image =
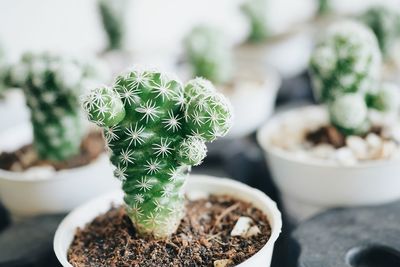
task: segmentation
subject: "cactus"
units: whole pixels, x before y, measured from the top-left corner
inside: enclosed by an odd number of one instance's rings
[[[228,81],[232,75],[232,52],[231,47],[228,46],[222,32],[218,29],[202,25],[194,28],[185,38],[184,43],[186,54],[193,69],[194,75],[208,79],[216,83],[223,83]]]
[[[378,40],[379,46],[383,55],[387,58],[389,54],[392,49],[393,45],[400,37],[400,13],[396,9],[392,9],[388,7],[384,6],[375,6],[370,8],[364,13],[360,17],[361,21],[365,23],[369,27],[370,27],[375,34]]]
[[[267,17],[266,13],[267,5],[267,0],[246,0],[241,7],[242,12],[246,15],[250,25],[250,33],[248,37],[248,41],[256,43],[264,41],[269,35],[269,31],[267,25]]]
[[[390,83],[381,83],[376,92],[371,92],[367,94],[367,103],[369,107],[383,112],[398,112],[400,108],[400,89],[397,85]]]
[[[2,46],[0,46],[0,100],[3,96],[4,92],[7,88],[5,81],[8,71],[9,66],[7,62],[6,57],[4,50]]]
[[[363,134],[369,130],[370,126],[368,119],[368,108],[366,104],[365,99],[361,94],[357,93],[349,93],[336,97],[328,106],[329,112],[331,119],[332,124],[344,133],[350,135],[358,134],[359,135]]]
[[[125,32],[125,15],[127,4],[127,0],[99,0],[98,4],[99,12],[100,12],[104,28],[108,38],[108,50],[114,50],[121,49],[124,36]]]
[[[381,67],[381,56],[376,38],[372,32],[365,26],[356,22],[350,21],[336,22],[328,28],[325,35],[317,42],[316,47],[312,54],[310,64],[310,68],[313,84],[314,93],[317,99],[323,102],[334,100],[335,96],[345,93],[359,92],[364,93],[371,89],[379,78]]]
[[[78,154],[83,133],[80,116],[80,104],[79,97],[81,90],[85,83],[97,73],[91,66],[72,60],[62,58],[48,53],[37,54],[25,53],[20,62],[10,67],[6,80],[8,85],[21,88],[24,92],[26,98],[27,104],[31,111],[31,120],[33,125],[34,139],[33,145],[40,159],[55,161],[61,161]]]
[[[110,157],[111,161],[116,168],[114,173],[116,177],[122,180],[125,195],[124,199],[128,214],[140,235],[145,236],[152,236],[156,238],[164,238],[175,232],[184,214],[184,204],[183,187],[190,167],[201,163],[206,154],[205,142],[214,140],[218,137],[226,134],[231,124],[231,108],[224,96],[217,92],[209,81],[199,78],[190,81],[183,87],[179,81],[160,72],[151,70],[135,70],[123,75],[118,76],[112,87],[101,87],[93,90],[83,98],[83,106],[88,115],[88,119],[103,127],[108,146],[111,153]]]
[[[318,8],[317,13],[319,16],[323,16],[327,14],[331,13],[332,9],[331,2],[331,0],[318,0]]]

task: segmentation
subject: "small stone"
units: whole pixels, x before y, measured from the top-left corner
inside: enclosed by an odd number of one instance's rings
[[[207,192],[203,191],[192,191],[188,192],[186,196],[187,196],[188,200],[193,201],[199,200],[202,199],[207,199],[209,195]]]
[[[366,141],[362,138],[358,136],[350,136],[346,138],[346,143],[347,147],[351,149],[354,155],[359,159],[366,159],[368,156],[368,145]]]
[[[389,158],[390,158],[396,153],[397,147],[395,143],[391,141],[385,141],[382,146],[382,153],[381,157],[386,159]]]
[[[242,217],[239,218],[231,232],[231,236],[240,236],[244,237],[248,231],[253,221],[251,218],[242,216]]]
[[[337,161],[341,164],[346,165],[353,165],[357,163],[357,160],[353,153],[351,149],[346,147],[344,147],[339,149],[338,149],[335,154],[335,157]]]
[[[261,233],[261,232],[258,226],[255,225],[253,226],[249,229],[245,235],[246,239],[247,238],[254,236],[255,236]]]
[[[233,262],[229,259],[220,259],[222,260],[218,260],[214,261],[214,267],[223,267],[227,266],[227,265],[232,263]]]
[[[314,155],[313,156],[324,159],[330,159],[335,152],[335,151],[334,147],[328,144],[320,144],[312,148],[310,152]]]
[[[366,139],[365,139],[369,147],[376,149],[381,147],[382,145],[382,139],[377,135],[373,133],[371,133],[367,135]]]

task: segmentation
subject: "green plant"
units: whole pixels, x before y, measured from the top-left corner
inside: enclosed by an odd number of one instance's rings
[[[248,41],[257,43],[264,41],[268,37],[269,33],[268,27],[266,10],[267,6],[267,0],[246,0],[241,7],[242,12],[244,13],[248,20],[250,25],[250,33],[248,37]]]
[[[328,14],[332,11],[331,0],[317,0],[318,2],[318,12],[317,10],[318,15],[322,16]]]
[[[6,76],[8,72],[9,65],[7,62],[5,52],[2,46],[0,46],[0,100],[3,96],[4,92],[7,88],[7,86],[5,83]]]
[[[375,6],[370,8],[361,15],[360,20],[370,27],[375,34],[378,40],[380,49],[386,58],[390,55],[389,54],[392,49],[393,45],[400,37],[400,13],[396,9],[387,7],[388,6]]]
[[[201,25],[192,29],[192,30],[186,37],[184,41],[185,52],[192,67],[194,75],[208,79],[216,83],[223,83],[228,81],[232,75],[232,52],[224,37],[224,33],[217,29],[209,26]]]
[[[99,0],[98,5],[102,20],[104,28],[108,38],[108,50],[114,50],[121,49],[124,36],[125,32],[125,16],[127,5],[127,0]]]
[[[104,128],[104,133],[111,152],[110,160],[116,168],[115,176],[123,181],[124,199],[129,216],[140,234],[145,236],[149,235],[159,238],[167,237],[176,230],[184,213],[184,205],[183,186],[185,182],[187,173],[192,165],[199,165],[206,155],[206,149],[205,142],[214,140],[218,137],[226,134],[231,124],[231,111],[230,106],[224,96],[217,92],[209,81],[199,78],[190,81],[184,86],[177,80],[157,71],[144,70],[146,71],[133,71],[118,77],[112,87],[100,87],[91,91],[84,99],[83,106],[87,112],[89,119]]]
[[[34,139],[33,145],[40,158],[45,160],[60,161],[67,159],[79,153],[81,139],[83,134],[80,116],[80,104],[79,97],[86,82],[95,77],[97,71],[95,67],[73,60],[62,58],[58,56],[47,53],[38,54],[26,53],[18,63],[10,67],[6,80],[6,84],[23,89],[26,98],[27,104],[31,111],[31,120],[33,125]]]
[[[370,30],[361,24],[350,21],[346,21],[336,23],[330,26],[324,36],[318,42],[314,51],[313,51],[310,63],[310,71],[313,82],[314,93],[321,102],[327,103],[332,124],[345,134],[363,134],[370,129],[370,123],[368,117],[368,109],[371,108],[386,112],[398,111],[400,99],[399,90],[393,86],[384,83],[380,85],[379,76],[381,68],[381,56],[376,38]]]

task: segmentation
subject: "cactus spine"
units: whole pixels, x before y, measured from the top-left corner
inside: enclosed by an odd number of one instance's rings
[[[243,13],[247,18],[249,22],[250,26],[250,33],[248,37],[248,41],[256,43],[264,41],[269,35],[269,31],[267,25],[267,16],[266,12],[267,6],[267,0],[247,0],[242,4],[241,9]]]
[[[400,39],[400,13],[395,10],[385,6],[375,6],[370,8],[360,17],[361,21],[365,23],[375,33],[382,53],[386,59],[389,55],[395,42]]]
[[[111,152],[110,158],[115,168],[115,176],[123,181],[124,199],[127,211],[138,232],[144,236],[150,235],[156,238],[164,238],[175,232],[184,214],[184,203],[183,188],[187,174],[191,166],[200,164],[206,155],[206,149],[205,142],[214,140],[218,137],[226,134],[230,127],[231,121],[231,111],[230,106],[224,97],[216,91],[210,82],[199,78],[190,81],[183,87],[179,81],[160,72],[148,70],[141,71],[136,70],[118,77],[111,88],[101,87],[93,90],[84,98],[83,105],[88,114],[89,119],[104,128],[104,133]]]
[[[33,145],[40,158],[45,160],[60,161],[67,159],[78,154],[83,133],[80,116],[80,107],[79,96],[83,87],[85,82],[96,73],[92,68],[76,61],[62,58],[48,53],[38,54],[25,53],[20,62],[11,67],[6,80],[9,85],[23,89],[26,98],[27,104],[31,111],[31,120],[33,125],[34,139]]]
[[[125,32],[125,15],[127,4],[127,0],[99,0],[98,5],[104,28],[108,38],[108,50],[114,50],[121,49],[124,36]]]
[[[227,43],[222,32],[218,29],[209,26],[201,25],[192,29],[192,30],[186,37],[184,42],[186,54],[193,70],[194,76],[202,77],[217,83],[223,83],[228,81],[232,75],[232,63],[233,57],[231,49]]]
[[[381,56],[376,38],[370,30],[357,22],[349,21],[334,23],[328,29],[326,34],[317,44],[310,61],[310,70],[313,82],[315,95],[321,101],[327,103],[332,124],[334,125],[345,134],[362,134],[370,129],[370,123],[368,119],[368,108],[377,109],[386,112],[398,111],[399,105],[399,91],[385,84],[380,85],[379,76],[381,65]]]

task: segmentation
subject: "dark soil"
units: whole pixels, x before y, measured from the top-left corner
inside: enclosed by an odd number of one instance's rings
[[[78,229],[68,252],[68,260],[74,266],[112,266],[159,267],[170,266],[176,267],[183,266],[188,267],[213,266],[214,260],[225,259],[230,259],[231,263],[226,266],[234,266],[246,260],[262,248],[267,242],[271,234],[271,229],[266,217],[259,209],[254,208],[251,204],[237,200],[227,196],[210,196],[210,198],[187,202],[187,213],[176,233],[166,240],[156,240],[149,238],[141,238],[137,236],[135,229],[127,215],[123,207],[113,207],[106,213],[97,217],[83,229]],[[260,233],[251,237],[231,237],[230,233],[240,216],[250,217],[260,229]]]
[[[44,160],[40,160],[33,148],[32,144],[27,145],[22,147],[16,151],[12,152],[4,152],[0,154],[0,169],[2,169],[16,172],[23,171],[29,168],[39,166],[52,166],[56,170],[69,169],[87,165],[99,156],[105,149],[105,144],[101,132],[92,132],[83,139],[81,146],[80,154],[68,160],[59,162],[55,162]]]
[[[336,148],[340,148],[345,146],[346,144],[346,136],[336,128],[334,126],[328,125],[327,126],[323,126],[312,132],[307,133],[306,136],[306,140],[315,145],[324,144],[329,144]],[[374,133],[380,136],[382,132],[382,128],[378,127],[372,127],[370,130],[364,137],[369,133]]]

